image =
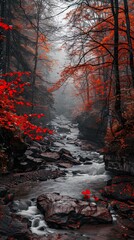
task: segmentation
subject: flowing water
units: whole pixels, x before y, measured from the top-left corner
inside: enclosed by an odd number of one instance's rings
[[[78,129],[76,124],[73,125],[72,123],[62,116],[58,117],[51,123],[55,130],[55,135],[54,133],[53,139],[54,143],[51,149],[57,151],[63,148],[69,150],[76,159],[80,157],[88,157],[92,163],[84,165],[84,164],[74,166],[68,169],[66,176],[58,178],[54,180],[49,180],[42,182],[37,182],[34,186],[30,187],[20,195],[21,189],[18,190],[18,199],[22,198],[21,201],[31,199],[28,210],[22,210],[17,213],[26,216],[31,222],[31,231],[39,235],[46,235],[49,233],[57,231],[49,228],[43,219],[43,217],[39,212],[36,207],[36,201],[34,200],[38,196],[44,193],[51,192],[57,192],[61,194],[66,195],[80,199],[82,198],[81,192],[86,189],[90,189],[92,193],[99,197],[100,195],[99,190],[103,188],[107,183],[111,176],[105,170],[103,159],[103,156],[97,152],[93,151],[85,151],[81,150],[80,144],[75,144],[79,142],[78,139]],[[94,237],[99,235],[100,237],[99,239],[106,239],[103,230],[106,232],[111,230],[111,226],[100,226],[93,226],[90,230],[90,236],[92,236],[92,239],[97,239],[99,238]],[[84,235],[86,231],[89,235],[89,229],[84,230],[83,226],[80,231],[82,231]],[[62,133],[59,133],[58,130],[62,131]]]

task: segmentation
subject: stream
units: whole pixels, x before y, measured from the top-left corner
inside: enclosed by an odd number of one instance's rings
[[[105,171],[105,168],[103,160],[103,156],[97,152],[93,151],[88,151],[82,150],[81,145],[81,140],[78,139],[79,132],[78,129],[77,124],[73,124],[63,116],[60,116],[53,120],[51,123],[55,131],[53,138],[53,144],[51,144],[51,150],[55,150],[58,151],[62,148],[69,150],[73,156],[77,159],[80,157],[84,158],[88,158],[88,162],[86,164],[76,165],[70,168],[67,168],[66,175],[53,180],[53,179],[45,181],[39,181],[31,185],[25,186],[22,192],[21,183],[18,187],[16,194],[16,204],[20,205],[20,201],[23,203],[29,200],[29,206],[28,210],[22,209],[17,213],[26,217],[30,220],[31,224],[30,230],[40,236],[44,235],[46,236],[50,233],[54,233],[58,231],[63,232],[63,230],[50,229],[47,225],[43,219],[43,216],[39,212],[36,206],[36,198],[40,195],[44,193],[53,192],[57,192],[63,195],[67,195],[78,199],[82,199],[82,195],[81,192],[86,189],[90,189],[91,193],[99,197],[100,195],[100,190],[106,185],[108,180],[111,178],[109,173]],[[112,236],[113,226],[114,228],[116,224],[116,220],[114,224],[107,225],[103,224],[88,226],[83,226],[78,230],[73,231],[73,234],[77,234],[82,236],[84,238],[77,238],[80,239],[90,239],[95,240],[116,239],[107,236]],[[48,165],[47,167],[49,168],[53,167]],[[70,229],[68,232],[72,232]],[[113,214],[113,218],[115,217]]]

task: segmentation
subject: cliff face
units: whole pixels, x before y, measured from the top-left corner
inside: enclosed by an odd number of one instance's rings
[[[134,175],[134,156],[122,156],[115,153],[116,154],[110,153],[108,154],[106,154],[104,158],[105,164],[105,169],[113,172],[126,173],[131,173],[129,174]]]
[[[88,113],[84,113],[77,117],[76,121],[78,122],[78,126],[80,133],[80,137],[84,139],[88,140],[94,145],[98,147],[103,147],[104,145],[104,138],[106,131],[106,123],[101,123],[103,122],[98,121],[99,113],[97,112],[91,112],[90,114]]]
[[[130,138],[132,139],[129,139],[129,145],[122,149],[119,148],[118,143],[113,143],[109,149],[109,150],[105,155],[104,157],[105,165],[106,170],[113,171],[111,172],[124,173],[122,174],[128,173],[132,175],[134,175],[134,139]]]

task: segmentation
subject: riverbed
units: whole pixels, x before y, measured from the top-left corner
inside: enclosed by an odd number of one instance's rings
[[[50,146],[51,150],[58,151],[63,148],[67,150],[74,156],[76,160],[80,158],[86,159],[88,160],[79,165],[75,165],[70,168],[66,169],[66,175],[55,179],[50,179],[46,181],[39,181],[32,183],[19,184],[16,188],[16,202],[19,206],[20,202],[30,201],[28,211],[22,208],[17,214],[23,215],[30,220],[31,224],[30,230],[34,233],[40,236],[46,236],[51,233],[55,235],[58,232],[71,234],[71,237],[77,235],[78,240],[82,239],[101,240],[114,240],[118,239],[118,224],[115,217],[113,212],[113,224],[86,225],[82,226],[79,230],[70,231],[58,230],[49,228],[44,220],[43,216],[38,210],[36,206],[36,198],[40,195],[44,193],[59,193],[62,195],[67,195],[78,199],[82,199],[82,195],[81,192],[86,189],[90,189],[91,193],[97,197],[101,197],[100,191],[106,184],[107,186],[107,181],[111,179],[109,172],[105,171],[105,166],[103,160],[103,155],[89,147],[89,149],[83,150],[83,142],[79,138],[79,133],[78,129],[77,124],[73,124],[63,116],[59,116],[51,122],[54,132],[53,136],[50,142]],[[47,169],[52,168],[48,164]]]

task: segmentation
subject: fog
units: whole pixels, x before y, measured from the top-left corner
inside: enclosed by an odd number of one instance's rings
[[[58,32],[56,34],[55,41],[52,41],[52,46],[53,44],[52,50],[50,55],[54,61],[55,63],[51,70],[49,74],[49,81],[51,85],[59,80],[61,72],[67,64],[68,62],[68,57],[66,51],[62,48],[64,35],[67,35],[67,31],[66,20],[64,19],[66,15],[67,11],[63,12],[62,12],[64,9],[66,9],[67,5],[63,4],[60,5],[62,6],[58,6],[55,12],[55,15],[58,14],[58,15],[54,17],[56,24],[60,27]],[[76,98],[74,93],[75,91],[74,87],[71,81],[72,80],[70,80],[65,83],[64,83],[62,87],[53,93],[54,101],[55,102],[54,106],[56,114],[62,114],[68,117],[70,117],[73,115],[73,111],[75,107],[77,99]],[[60,12],[63,13],[59,14]]]

